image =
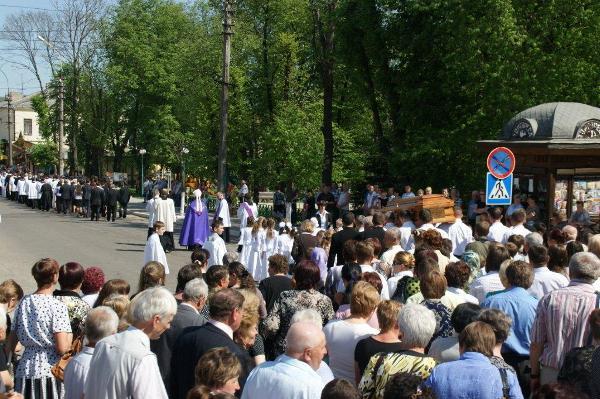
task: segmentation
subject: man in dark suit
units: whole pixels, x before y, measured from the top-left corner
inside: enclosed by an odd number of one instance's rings
[[[120,206],[119,213],[119,217],[122,217],[124,220],[127,216],[127,210],[131,195],[130,196],[129,188],[126,181],[125,180],[119,190],[118,201]]]
[[[185,399],[189,390],[195,385],[195,378],[194,371],[200,357],[210,349],[220,347],[225,347],[231,350],[238,358],[242,366],[239,383],[242,390],[246,379],[252,366],[252,360],[247,353],[234,342],[233,335],[240,325],[242,317],[242,309],[244,301],[243,295],[236,290],[227,288],[216,292],[211,298],[209,305],[210,318],[207,323],[200,327],[188,327],[179,335],[172,352],[170,383],[170,398],[175,399]]]
[[[116,211],[119,193],[112,184],[109,183],[107,186],[106,195],[106,204],[107,208],[106,215],[107,221],[115,222],[116,216]]]
[[[62,212],[66,215],[68,210],[69,214],[71,212],[72,196],[72,192],[71,188],[70,181],[67,179],[60,189],[61,195]]]
[[[94,180],[91,185],[90,203],[91,209],[91,220],[99,221],[99,216],[101,212],[101,207],[104,201],[104,191],[101,187],[97,186],[97,184]]]
[[[156,354],[159,367],[165,386],[169,392],[170,371],[172,351],[176,341],[183,330],[188,327],[201,326],[207,323],[207,319],[198,312],[204,307],[208,294],[208,285],[200,278],[196,278],[186,283],[183,295],[183,301],[178,305],[176,314],[171,323],[171,327],[157,340],[153,340],[150,344],[152,352]]]
[[[335,259],[337,259],[336,265],[343,265],[345,261],[343,255],[343,249],[346,241],[358,239],[360,235],[354,227],[355,225],[355,216],[351,211],[342,216],[343,229],[340,231],[333,234],[331,243],[330,252],[327,264],[328,268],[333,267]]]
[[[381,212],[375,212],[373,216],[373,228],[364,231],[361,235],[361,239],[365,240],[369,238],[378,238],[383,248],[385,234],[385,230],[383,227],[386,220],[385,215]]]

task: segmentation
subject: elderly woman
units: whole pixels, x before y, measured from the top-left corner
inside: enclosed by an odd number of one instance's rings
[[[314,309],[318,311],[321,316],[324,323],[326,323],[333,318],[334,314],[332,303],[330,299],[316,290],[320,283],[320,272],[318,268],[312,261],[304,260],[298,264],[294,273],[293,282],[295,289],[282,292],[279,297],[275,302],[271,311],[263,322],[262,331],[264,337],[273,336],[275,341],[274,349],[275,355],[279,355],[285,352],[286,346],[285,338],[288,330],[291,324],[291,320],[295,312],[304,309]]]
[[[425,347],[431,339],[436,329],[436,321],[433,312],[422,305],[416,304],[406,304],[399,312],[397,318],[397,325],[402,336],[403,350],[391,352],[382,352],[371,357],[359,383],[359,388],[364,398],[382,398],[388,381],[396,374],[402,372],[416,375],[423,379],[428,377],[436,364],[434,359],[425,355]]]
[[[62,383],[54,378],[51,372],[51,367],[60,359],[61,355],[71,349],[72,335],[67,306],[52,295],[59,278],[59,266],[55,259],[45,258],[35,263],[31,270],[38,287],[34,293],[24,297],[16,310],[13,330],[9,339],[8,349],[11,353],[19,341],[25,349],[15,373],[16,391],[24,394],[25,398],[48,399],[60,398],[62,394]]]
[[[72,261],[61,266],[59,270],[59,280],[60,289],[53,292],[54,297],[64,303],[67,307],[73,335],[76,339],[81,336],[85,319],[90,307],[86,302],[81,299],[78,292],[82,285],[84,277],[84,268],[78,263]]]
[[[354,351],[357,343],[362,339],[372,335],[378,334],[379,331],[368,324],[368,321],[374,313],[380,301],[380,295],[376,288],[369,283],[364,281],[360,281],[353,287],[350,306],[351,310],[351,316],[343,320],[335,320],[328,323],[323,329],[326,339],[329,358],[329,364],[335,377],[354,381],[356,375],[354,367]]]
[[[438,399],[467,398],[503,398],[522,399],[523,396],[515,374],[504,369],[499,369],[490,362],[489,358],[492,357],[496,340],[493,329],[486,323],[477,321],[468,325],[461,333],[459,337],[459,345],[461,356],[459,360],[437,365],[424,383],[426,387],[431,387]]]
[[[254,365],[258,366],[265,361],[265,346],[262,338],[258,333],[259,311],[259,304],[261,299],[255,294],[255,290],[247,289],[239,289],[239,292],[244,296],[243,313],[240,327],[234,333],[234,339],[239,346],[245,350],[254,361]]]

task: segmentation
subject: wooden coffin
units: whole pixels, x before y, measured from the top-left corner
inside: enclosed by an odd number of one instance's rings
[[[445,197],[440,194],[433,194],[431,195],[425,195],[421,197],[416,196],[411,198],[399,198],[388,202],[387,206],[380,209],[385,212],[389,211],[393,211],[397,209],[401,209],[410,211],[415,214],[422,209],[427,209],[431,212],[433,219],[432,223],[437,224],[435,223],[455,222],[453,207],[454,209],[454,201]]]

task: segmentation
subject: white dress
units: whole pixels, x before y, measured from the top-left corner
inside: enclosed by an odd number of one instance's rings
[[[264,254],[265,236],[265,231],[261,228],[255,233],[257,234],[251,236],[251,248],[250,255],[247,267],[249,273],[253,276],[254,280],[261,281],[256,278],[260,276],[260,257]]]
[[[253,227],[245,227],[240,230],[240,239],[238,243],[242,248],[239,258],[241,263],[247,268],[251,254],[251,242],[252,236],[251,232]]]
[[[276,246],[278,233],[274,230],[272,238],[268,238],[266,230],[263,233],[263,243],[264,252],[259,258],[258,264],[258,268],[253,275],[256,281],[260,281],[268,276],[268,258],[276,253]]]
[[[144,265],[151,261],[156,261],[160,263],[164,266],[165,270],[165,274],[169,274],[169,269],[167,261],[166,255],[160,241],[159,235],[157,233],[153,233],[148,239],[144,251]]]
[[[276,245],[276,253],[284,256],[288,260],[288,264],[294,263],[294,261],[291,254],[294,242],[294,240],[288,235],[290,234],[282,234],[278,235]]]

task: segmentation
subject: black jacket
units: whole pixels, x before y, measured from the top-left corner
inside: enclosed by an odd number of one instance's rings
[[[365,240],[369,238],[378,238],[383,248],[384,242],[385,230],[381,227],[373,227],[373,228],[366,230],[361,233],[361,240]]]
[[[119,192],[116,189],[112,188],[108,188],[106,191],[106,205],[109,206],[115,206],[117,205],[118,197]]]
[[[170,328],[163,333],[158,340],[150,340],[151,351],[156,354],[159,368],[165,387],[169,387],[172,352],[174,346],[177,339],[183,330],[188,327],[201,326],[207,322],[207,319],[189,306],[184,304],[178,304],[177,312],[172,321]]]
[[[102,188],[98,187],[93,187],[91,191],[90,198],[90,205],[95,206],[102,206],[102,205],[104,201],[104,191]]]
[[[121,205],[122,206],[126,206],[130,200],[130,196],[129,187],[125,186],[124,186],[119,189],[118,196],[118,201]]]
[[[71,185],[66,183],[62,185],[60,189],[61,197],[64,200],[71,200],[72,198],[72,196]]]
[[[355,240],[360,238],[360,233],[353,228],[349,227],[343,227],[343,230],[340,231],[333,234],[330,249],[327,265],[328,269],[329,268],[333,267],[337,254],[337,265],[343,265],[344,261],[342,253],[344,245],[348,240]]]
[[[84,200],[90,200],[91,198],[91,193],[92,189],[90,185],[89,184],[85,184],[82,188],[83,194],[82,196]]]
[[[252,368],[253,361],[249,356],[247,352],[241,348],[224,332],[209,322],[200,327],[189,327],[183,330],[176,341],[172,353],[170,384],[170,399],[185,399],[189,390],[195,386],[195,378],[194,371],[200,357],[210,349],[221,347],[225,347],[231,350],[238,358],[242,366],[242,370],[239,379],[240,387],[242,392],[244,384],[249,373]]]

